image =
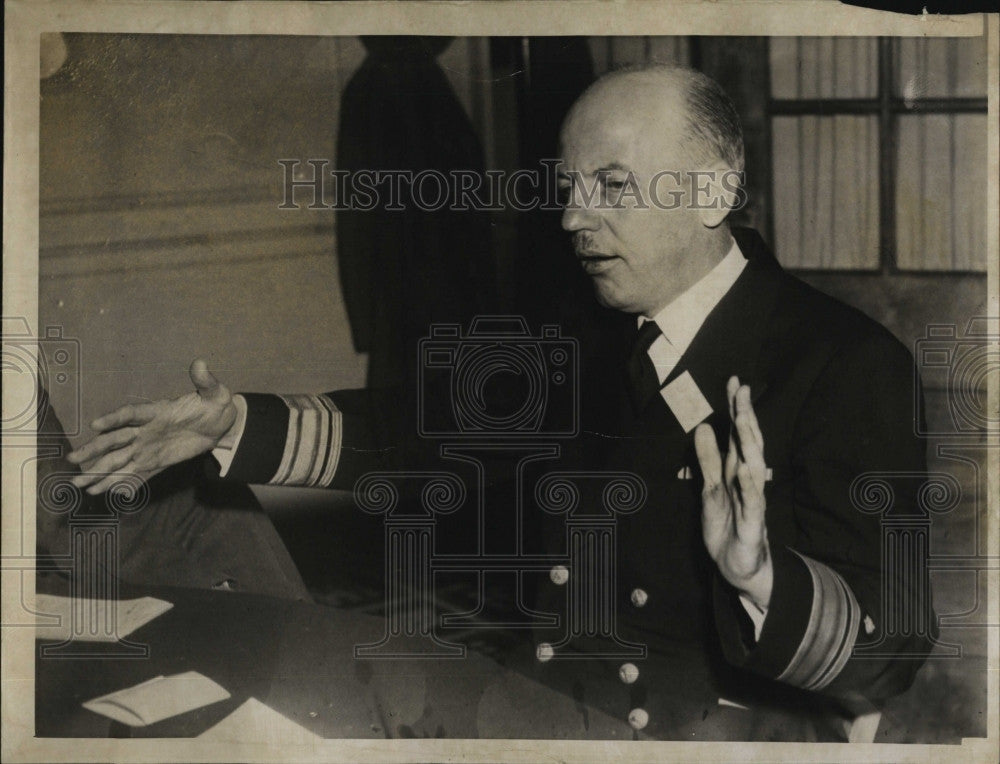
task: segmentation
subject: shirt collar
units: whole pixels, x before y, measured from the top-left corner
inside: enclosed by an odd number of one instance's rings
[[[734,284],[748,263],[734,238],[728,253],[711,271],[670,303],[653,317],[664,336],[678,352],[683,352],[689,345],[709,314]],[[647,319],[640,316],[637,321],[640,327]]]

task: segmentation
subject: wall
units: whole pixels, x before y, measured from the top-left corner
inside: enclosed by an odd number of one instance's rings
[[[68,58],[59,71],[41,82],[39,327],[57,325],[81,343],[82,421],[118,406],[188,391],[187,366],[194,357],[203,355],[221,380],[236,390],[319,391],[363,385],[366,357],[353,352],[338,278],[333,210],[307,210],[310,194],[299,191],[300,210],[283,210],[283,158],[333,160],[342,88],[365,55],[358,38],[65,34]],[[489,101],[478,74],[485,48],[474,39],[455,41],[438,59],[475,124],[489,123]],[[74,420],[76,404],[67,388],[53,385],[53,403],[63,420]]]

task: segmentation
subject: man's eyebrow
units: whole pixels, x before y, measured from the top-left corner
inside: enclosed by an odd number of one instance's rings
[[[626,166],[616,162],[601,166],[592,173],[596,175],[603,173],[609,173],[615,171],[627,173],[634,172]],[[578,170],[567,171],[563,169],[556,172],[558,178],[569,178],[575,175],[588,174]]]

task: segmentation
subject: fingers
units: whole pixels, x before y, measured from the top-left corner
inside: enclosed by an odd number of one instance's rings
[[[727,399],[729,403],[731,425],[730,430],[730,451],[734,447],[740,460],[755,463],[758,459],[763,462],[764,440],[753,408],[749,386],[740,384],[738,377],[734,376],[727,381]]]
[[[731,376],[727,382],[727,400],[729,404],[729,411],[731,420],[735,419],[736,409],[736,403],[735,401],[737,393],[740,387],[740,383],[737,376]]]
[[[764,440],[759,425],[751,400],[751,392],[749,386],[741,386],[738,391],[736,397],[736,422],[739,429],[741,420],[743,420],[748,437],[744,438],[741,430],[741,438],[748,442],[754,441],[761,450],[764,444]]]
[[[733,423],[740,456],[735,468],[739,497],[738,505],[739,533],[746,540],[762,538],[764,530],[765,502],[763,493],[766,476],[766,468],[763,451],[764,441],[752,404],[750,387],[739,385],[735,377],[730,380],[727,390],[732,390]]]
[[[725,579],[740,589],[761,569],[761,560],[767,558],[766,504],[763,490],[766,478],[763,450],[763,437],[752,406],[749,387],[742,385],[734,375],[727,381],[726,390],[730,419],[728,450],[725,459],[723,483],[723,459],[719,454],[714,434],[709,425],[700,425],[695,434],[695,447],[705,480],[702,497],[702,530],[706,548]],[[766,596],[755,597],[755,601],[767,602],[770,589]]]
[[[225,391],[219,382],[209,370],[207,364],[204,360],[199,358],[194,360],[191,365],[189,371],[190,377],[199,395],[204,399],[212,400],[217,398],[221,395],[225,396]]]
[[[80,448],[67,454],[67,460],[75,464],[80,464],[91,462],[104,456],[109,453],[132,443],[135,439],[139,429],[135,427],[123,427],[96,437]]]
[[[753,408],[749,386],[741,385],[737,376],[732,376],[727,383],[727,397],[731,417],[729,442],[725,468],[726,484],[732,491],[738,517],[742,520],[752,520],[759,515],[762,522],[764,508],[763,489],[766,479],[766,466],[764,456],[764,439]]]
[[[134,405],[130,404],[95,419],[91,424],[91,428],[99,432],[104,432],[130,425],[144,425],[154,418],[158,410],[157,405],[152,403]]]
[[[704,479],[702,494],[702,536],[711,559],[717,559],[733,532],[733,511],[727,488],[723,485],[722,460],[716,440],[715,434],[710,425],[703,424],[696,427],[694,439],[697,456]]]
[[[735,427],[740,445],[740,452],[741,462],[747,466],[758,490],[762,491],[766,478],[766,466],[764,452],[764,440],[750,398],[750,391],[748,387],[744,386],[739,389],[736,398],[736,414]],[[741,496],[747,495],[741,489]]]
[[[705,423],[696,427],[694,439],[696,452],[702,473],[706,492],[722,484],[723,477],[722,468],[722,459],[716,441],[715,435],[711,427]]]
[[[726,485],[731,487],[734,483],[736,479],[736,471],[740,462],[740,454],[737,440],[733,432],[732,428],[730,428],[728,447],[725,457],[725,470],[724,472]]]
[[[747,388],[741,388],[747,391],[746,395],[740,395],[739,399],[747,398],[746,404],[740,404],[735,421],[735,430],[740,446],[740,454],[742,461],[749,463],[763,460],[763,444],[758,427],[755,426],[755,418],[748,399],[749,393]]]
[[[736,400],[737,393],[740,388],[739,380],[737,376],[732,376],[727,380],[726,393],[726,399],[728,404],[730,423],[729,453],[740,457],[740,442],[735,438]],[[730,481],[735,480],[735,463],[727,459],[727,477]]]
[[[95,477],[103,473],[108,473],[119,470],[132,459],[135,449],[129,446],[117,450],[113,450],[105,454],[88,464],[85,473],[76,476],[71,480],[75,485],[82,486],[94,482]]]
[[[741,463],[737,469],[737,479],[739,487],[740,501],[739,499],[740,520],[744,523],[748,523],[752,526],[758,525],[763,526],[765,513],[765,504],[763,492],[763,483],[752,467],[745,463]]]
[[[102,493],[112,488],[115,484],[121,482],[131,486],[135,480],[129,480],[135,473],[136,464],[130,461],[123,465],[122,468],[114,473],[102,475],[100,481],[86,489],[88,493],[94,495]]]

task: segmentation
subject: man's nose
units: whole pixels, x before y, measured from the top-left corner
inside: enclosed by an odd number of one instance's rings
[[[561,225],[564,230],[573,232],[583,230],[596,230],[600,225],[600,219],[598,213],[593,207],[593,201],[589,205],[584,203],[578,195],[574,193],[564,207],[561,220]]]

